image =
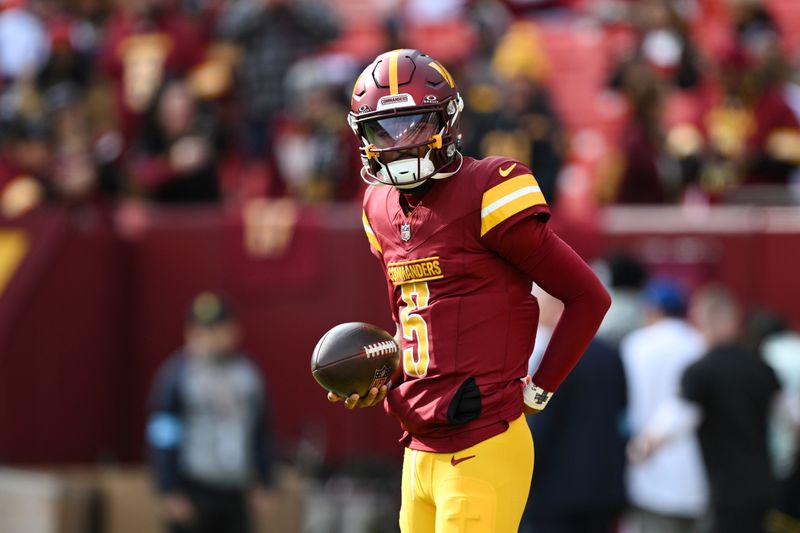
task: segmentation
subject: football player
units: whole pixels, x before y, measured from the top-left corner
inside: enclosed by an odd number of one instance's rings
[[[534,461],[533,440],[522,413],[542,410],[590,342],[611,302],[606,290],[582,259],[549,229],[550,211],[532,172],[520,162],[498,156],[479,160],[461,155],[459,123],[464,104],[451,75],[441,63],[419,51],[404,49],[382,53],[365,69],[355,83],[348,120],[360,144],[363,177],[370,185],[364,196],[362,222],[373,254],[378,258],[385,274],[404,369],[402,382],[371,390],[367,397],[327,395],[330,401],[342,401],[348,409],[383,403],[388,413],[397,418],[403,430],[404,458],[400,526],[403,533],[486,532],[516,532],[528,496]],[[532,280],[564,303],[564,311],[533,379],[526,375],[538,319],[538,305],[531,293]]]

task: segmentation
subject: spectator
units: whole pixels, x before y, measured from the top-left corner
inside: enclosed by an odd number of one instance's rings
[[[243,56],[239,71],[239,96],[246,118],[246,146],[248,155],[253,158],[272,156],[273,122],[276,113],[283,109],[286,103],[284,80],[290,68],[297,60],[336,38],[339,31],[330,11],[321,4],[313,0],[294,2],[286,0],[233,0],[220,15],[217,28],[220,37],[239,43],[243,49]]]
[[[217,122],[213,113],[199,105],[183,79],[168,80],[155,97],[151,108],[146,115],[138,141],[133,151],[131,173],[136,185],[150,199],[161,202],[209,202],[217,200],[219,196],[217,165],[221,142]]]
[[[743,165],[744,180],[745,184],[787,184],[791,173],[800,162],[800,118],[792,109],[786,87],[791,75],[788,58],[782,51],[777,23],[764,5],[744,2],[737,6],[737,33],[739,42],[752,65],[751,71],[744,81],[757,80],[751,105],[755,123],[749,128]]]
[[[97,189],[98,181],[98,171],[95,161],[92,134],[85,107],[85,103],[76,85],[65,82],[54,86],[46,93],[48,110],[52,121],[53,136],[52,153],[53,161],[51,178],[54,192],[62,203],[69,204],[79,204],[89,200]]]
[[[154,384],[147,432],[153,469],[165,519],[174,533],[237,533],[249,531],[248,496],[255,507],[270,507],[272,500],[274,450],[265,389],[258,370],[237,348],[239,332],[232,310],[227,301],[217,294],[205,292],[195,297],[188,311],[185,345],[162,365]]]
[[[765,7],[757,2],[736,3],[733,11],[734,37],[727,47],[719,53],[708,84],[704,87],[702,107],[695,125],[687,129],[700,141],[689,143],[694,147],[683,156],[684,160],[695,159],[684,181],[697,183],[708,199],[734,202],[786,203],[788,197],[785,188],[800,158],[798,146],[800,137],[800,122],[791,107],[790,92],[785,90],[790,76],[786,58],[781,51],[777,27]],[[684,133],[679,138],[691,138]]]
[[[771,407],[779,388],[775,373],[760,359],[759,354],[745,348],[741,341],[740,311],[731,294],[720,286],[710,286],[699,292],[693,300],[690,312],[693,320],[700,328],[708,348],[705,355],[686,369],[681,381],[682,400],[658,413],[632,445],[638,456],[646,457],[651,453],[660,453],[659,447],[670,445],[679,436],[693,431],[696,426],[709,483],[712,516],[711,533],[761,533],[765,531],[765,518],[768,510],[775,504],[776,486],[770,467],[767,440],[767,423]]]
[[[793,533],[800,530],[800,455],[798,451],[798,428],[800,424],[800,335],[789,329],[784,318],[770,310],[759,310],[750,314],[746,323],[745,343],[752,350],[761,353],[766,363],[773,369],[781,386],[782,394],[769,420],[768,443],[774,474],[779,483],[779,492],[775,508],[768,513],[766,530],[772,533]]]
[[[299,61],[293,66],[286,79],[289,95],[286,111],[276,123],[274,143],[278,173],[289,196],[308,201],[347,201],[359,196],[363,182],[358,178],[361,162],[355,147],[352,132],[346,122],[341,120],[342,96],[348,94],[353,72],[359,67],[350,59],[337,54]]]
[[[140,117],[152,104],[152,99],[166,79],[186,74],[204,59],[206,44],[201,33],[190,18],[176,4],[176,0],[140,0],[128,3],[118,2],[116,10],[107,23],[98,61],[99,69],[113,82],[124,139],[129,142],[136,137]]]
[[[96,45],[93,30],[88,21],[73,18],[64,14],[58,14],[49,23],[49,38],[50,54],[47,62],[39,73],[37,80],[37,84],[42,91],[62,83],[66,83],[76,86],[81,90],[85,90],[89,84],[93,74],[92,47]]]
[[[624,336],[641,326],[643,303],[640,293],[647,281],[647,273],[646,268],[637,258],[624,252],[618,252],[609,256],[606,262],[609,276],[607,284],[612,298],[612,304],[598,332],[598,336],[614,346],[618,345]]]
[[[13,0],[5,2],[0,8],[0,81],[33,78],[46,63],[50,53],[50,45],[47,33],[42,21],[27,8],[24,1]]]
[[[492,59],[490,72],[475,72],[473,81],[477,84],[466,94],[469,100],[465,117],[465,127],[470,134],[466,136],[465,153],[480,157],[498,155],[509,157],[536,168],[536,179],[550,206],[557,204],[557,181],[566,148],[565,136],[560,119],[555,110],[545,83],[549,67],[541,38],[535,23],[514,23],[499,41]]]
[[[673,280],[662,278],[649,282],[643,291],[645,325],[626,336],[621,343],[621,354],[626,374],[629,406],[628,410],[631,435],[636,438],[646,429],[662,405],[672,403],[678,398],[681,377],[685,369],[702,355],[703,343],[699,333],[685,320],[685,296],[679,284]],[[627,476],[627,490],[633,509],[629,518],[631,525],[642,531],[658,533],[682,533],[693,529],[707,508],[707,485],[698,443],[694,435],[689,434],[673,440],[645,459],[629,465]]]
[[[663,81],[667,88],[692,89],[700,83],[701,77],[698,53],[690,34],[688,26],[675,2],[668,0],[645,0],[630,3],[629,15],[636,32],[636,43],[631,51],[631,55],[623,59],[616,69],[613,77],[612,85],[618,86],[621,81],[621,75],[628,63],[642,61],[655,71],[659,80]]]
[[[745,323],[745,346],[754,353],[759,353],[775,373],[782,390],[781,401],[771,416],[769,426],[769,442],[774,474],[780,481],[788,478],[792,473],[797,455],[798,437],[797,431],[800,418],[800,335],[788,328],[786,320],[774,312],[763,309],[751,313]]]
[[[776,507],[768,512],[766,518],[766,530],[770,533],[797,533],[800,529],[800,454],[795,458],[795,462],[789,475],[781,484],[780,493]]]
[[[619,353],[602,340],[595,338],[560,388],[559,397],[552,400],[550,408],[537,415],[527,417],[535,441],[538,464],[534,471],[532,486],[520,533],[610,533],[626,504],[624,481],[625,443],[623,424],[627,400],[625,377]],[[540,308],[539,327],[529,374],[533,374],[563,307],[561,303],[542,291],[536,293]],[[597,383],[602,383],[603,395],[597,396]]]
[[[41,204],[49,193],[49,187],[53,161],[51,152],[52,142],[51,126],[44,115],[38,112],[31,115],[18,114],[1,124],[2,144],[0,144],[0,211],[3,217],[12,218],[21,215]]]
[[[523,76],[519,76],[507,81],[505,91],[499,91],[496,98],[504,104],[486,112],[472,113],[473,127],[478,133],[476,145],[471,151],[478,157],[500,155],[512,158],[537,168],[536,177],[542,191],[551,205],[557,204],[557,179],[562,165],[565,143],[562,127],[550,101],[546,88],[530,78]]]
[[[642,58],[625,64],[621,73],[620,89],[628,104],[629,116],[622,130],[618,146],[620,162],[616,171],[605,177],[607,183],[601,185],[610,192],[616,203],[629,204],[658,204],[667,202],[677,197],[678,175],[668,172],[672,167],[664,164],[664,133],[663,128],[664,86],[652,68]]]
[[[789,69],[786,83],[784,87],[784,93],[787,104],[799,125],[800,123],[800,57],[794,57],[794,63]],[[792,189],[792,196],[796,202],[800,195],[800,154],[796,158],[795,165],[789,177],[789,183]]]

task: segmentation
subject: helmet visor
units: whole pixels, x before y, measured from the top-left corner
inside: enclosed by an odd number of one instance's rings
[[[389,117],[366,121],[363,125],[363,132],[368,142],[379,149],[388,149],[425,144],[440,130],[440,122],[438,114],[433,112]]]

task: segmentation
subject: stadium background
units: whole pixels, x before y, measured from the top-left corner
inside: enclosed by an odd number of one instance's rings
[[[148,486],[142,468],[146,398],[156,367],[180,344],[185,307],[194,293],[210,287],[229,293],[242,319],[244,346],[262,368],[270,387],[286,478],[286,504],[271,531],[299,529],[303,506],[325,494],[323,479],[392,517],[391,494],[376,502],[371,486],[390,487],[399,460],[398,427],[378,409],[349,414],[329,405],[308,372],[308,358],[318,337],[335,323],[360,320],[391,328],[383,282],[362,236],[356,159],[344,119],[350,83],[363,65],[382,50],[399,46],[420,48],[450,67],[475,115],[467,118],[468,152],[504,154],[548,166],[557,231],[589,261],[621,248],[634,253],[654,272],[677,276],[692,288],[713,280],[726,283],[747,306],[768,306],[800,325],[795,264],[800,257],[800,215],[795,206],[800,150],[797,101],[779,116],[760,99],[774,88],[766,83],[741,99],[764,139],[740,139],[739,151],[710,149],[719,130],[709,124],[726,67],[740,72],[741,80],[765,80],[764,62],[779,56],[782,72],[769,80],[776,85],[800,82],[800,4],[794,0],[646,2],[590,0],[536,1],[321,1],[334,29],[311,43],[275,36],[283,59],[262,69],[285,93],[259,113],[246,106],[237,69],[253,45],[220,38],[217,25],[232,2],[159,0],[140,2],[6,0],[0,4],[0,41],[3,45],[0,115],[3,141],[0,180],[0,460],[0,531],[145,531],[155,523],[148,510]],[[215,127],[206,145],[220,147],[207,157],[217,187],[208,197],[165,195],[162,184],[181,178],[151,170],[166,149],[141,146],[149,128],[147,106],[126,98],[126,63],[114,52],[125,37],[148,32],[174,38],[149,95],[155,98],[160,80],[180,80]],[[532,111],[488,136],[485,119],[521,94],[528,96]],[[642,147],[631,142],[654,124],[659,129],[651,160],[638,167]],[[143,7],[159,6],[162,26],[130,24]],[[241,126],[254,123],[269,131],[253,151],[251,131]],[[22,145],[46,151],[26,169]],[[646,40],[653,28],[667,30],[672,41]],[[180,56],[184,31],[200,46]],[[766,179],[752,160],[775,160]],[[644,88],[653,88],[655,100],[640,100]],[[624,169],[637,169],[636,184],[626,179]],[[354,489],[342,479],[368,479]],[[695,72],[688,82],[679,75],[685,67]],[[768,141],[770,130],[789,135]],[[636,113],[642,102],[655,113]],[[664,163],[679,170],[662,173]]]

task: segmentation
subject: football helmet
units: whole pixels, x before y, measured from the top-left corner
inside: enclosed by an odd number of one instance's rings
[[[370,185],[384,184],[411,189],[430,178],[437,179],[449,177],[457,172],[463,159],[460,152],[461,136],[459,130],[459,123],[464,104],[451,75],[438,61],[417,50],[399,49],[381,54],[364,70],[356,81],[352,95],[348,122],[358,139],[363,167],[360,175]],[[453,171],[441,172],[447,167],[458,160],[458,165]]]

